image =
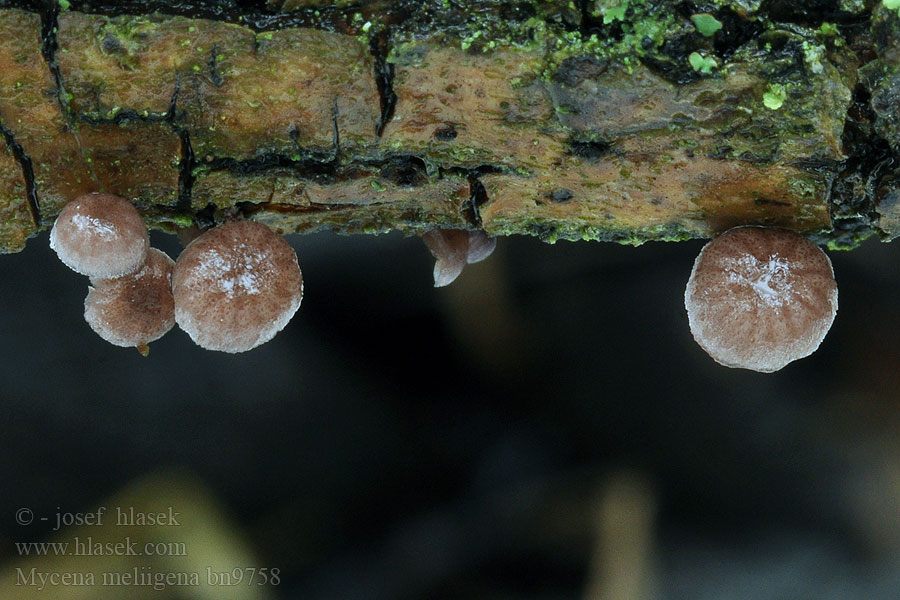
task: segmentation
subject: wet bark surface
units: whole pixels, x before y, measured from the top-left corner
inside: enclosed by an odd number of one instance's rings
[[[897,10],[851,2],[759,3],[425,1],[385,0],[370,2],[91,2],[0,1],[0,126],[7,146],[0,156],[0,251],[19,251],[29,236],[48,226],[64,204],[82,192],[105,191],[131,198],[152,225],[171,230],[245,215],[285,232],[417,232],[436,227],[483,229],[492,235],[531,234],[546,239],[593,239],[635,243],[703,237],[742,223],[791,227],[833,247],[849,247],[873,233],[891,239],[900,225],[900,188],[895,184],[900,136],[900,17]]]

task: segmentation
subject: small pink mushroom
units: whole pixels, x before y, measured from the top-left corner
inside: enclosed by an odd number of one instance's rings
[[[472,264],[483,261],[491,255],[496,247],[497,239],[493,237],[489,237],[483,230],[469,231],[467,258],[467,264]]]
[[[453,282],[461,273],[467,263],[468,243],[468,234],[465,230],[442,229],[434,229],[423,234],[422,239],[435,259],[435,264],[433,274],[435,287],[443,287]]]
[[[435,259],[434,275],[434,287],[443,287],[453,282],[462,272],[465,265],[479,262],[490,256],[496,246],[496,239],[490,237],[483,231],[470,231],[454,229],[432,229],[421,236],[424,242]]]
[[[50,234],[50,247],[55,250],[62,262],[75,271],[93,278],[113,278],[132,273],[143,264],[149,245],[149,239],[147,229],[140,215],[133,205],[123,198],[109,194],[92,193],[80,196],[65,206],[57,218]]]
[[[172,286],[175,304],[175,319],[179,326],[186,331],[195,343],[206,349],[235,353],[250,350],[269,340],[287,324],[300,306],[303,292],[303,280],[295,252],[285,240],[263,224],[249,221],[242,221],[226,224],[203,233],[187,246],[175,264]]]
[[[135,272],[119,278],[93,280],[85,301],[85,319],[93,330],[105,340],[117,346],[136,347],[145,354],[147,344],[160,338],[174,326],[174,302],[171,290],[171,280],[174,263],[164,252],[151,248],[143,265]]]
[[[830,260],[820,248],[802,236],[787,230],[756,227],[739,227],[728,231],[708,242],[696,260],[685,293],[685,303],[691,331],[696,341],[715,360],[725,366],[773,373],[791,362],[807,356],[817,349],[830,328],[836,315],[838,294]]]

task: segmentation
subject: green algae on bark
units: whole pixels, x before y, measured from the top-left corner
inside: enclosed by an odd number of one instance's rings
[[[156,15],[109,17],[68,12],[59,16],[59,61],[62,80],[72,97],[71,106],[76,118],[111,119],[121,112],[146,117],[167,117],[183,123],[199,160],[227,157],[240,160],[266,154],[301,155],[332,155],[336,150],[336,138],[349,150],[375,145],[375,127],[379,114],[372,58],[366,46],[354,38],[312,29],[294,28],[272,32],[256,32],[246,27],[200,19]]]
[[[864,107],[871,112],[868,135],[872,142],[867,148],[872,155],[882,154],[882,160],[877,164],[881,175],[874,189],[878,229],[883,236],[892,240],[900,235],[900,164],[895,157],[900,151],[900,81],[900,15],[896,9],[888,7],[887,3],[878,3],[873,10],[871,25],[871,35],[876,58],[860,69],[861,82],[871,99]],[[890,149],[891,155],[878,146],[878,142]]]
[[[26,239],[38,228],[28,204],[26,184],[21,166],[13,155],[12,151],[5,147],[0,147],[0,251],[9,252],[15,252],[24,248]]]
[[[633,240],[705,237],[737,224],[779,225],[807,232],[826,230],[830,224],[827,196],[831,179],[816,168],[805,168],[803,164],[837,164],[842,160],[841,133],[851,93],[834,66],[826,62],[807,67],[800,54],[806,39],[794,32],[771,31],[761,38],[763,44],[777,44],[781,51],[759,51],[756,44],[739,49],[718,75],[676,85],[638,63],[624,67],[595,52],[575,53],[563,48],[553,60],[557,67],[548,78],[547,88],[570,140],[596,150],[592,161],[568,155],[527,177],[483,176],[489,200],[480,212],[484,227],[493,234],[509,233],[526,221],[545,238]],[[775,78],[791,91],[778,112],[765,105],[765,91]],[[562,194],[564,202],[553,200]]]
[[[827,240],[848,235],[831,229],[854,224],[851,241],[864,236],[868,212],[858,199],[890,184],[860,150],[865,137],[886,139],[896,155],[896,111],[891,103],[896,72],[896,12],[876,6],[869,24],[859,3],[841,2],[838,25],[827,23],[808,6],[724,0],[683,11],[667,0],[608,2],[449,0],[349,2],[271,1],[266,14],[222,14],[208,1],[197,19],[185,8],[146,14],[120,14],[112,2],[87,15],[78,1],[59,14],[50,57],[41,54],[41,19],[37,14],[13,9],[0,11],[0,95],[0,118],[34,166],[34,189],[45,228],[62,205],[77,194],[98,188],[132,198],[153,225],[172,226],[238,212],[290,232],[329,229],[346,232],[419,231],[437,226],[483,228],[494,234],[530,233],[546,239],[600,239],[626,242],[708,236],[738,223],[781,225]],[[857,81],[871,94],[874,128],[847,135],[848,109],[866,104]],[[416,176],[396,178],[388,171],[396,164],[413,165]],[[690,55],[714,59],[716,68],[697,68]]]
[[[174,204],[177,197],[178,165],[181,149],[179,137],[167,125],[134,119],[105,123],[84,121],[68,122],[60,101],[68,97],[60,95],[57,83],[41,52],[41,21],[38,15],[18,10],[0,10],[0,118],[33,166],[35,194],[44,218],[52,217],[69,201],[81,194],[93,191],[109,192],[128,197],[142,207]]]
[[[558,160],[565,152],[565,134],[556,120],[553,107],[547,92],[540,83],[544,51],[540,48],[506,48],[485,52],[469,52],[457,46],[448,46],[440,40],[424,40],[406,44],[394,50],[388,59],[395,69],[393,89],[397,99],[393,118],[384,129],[382,143],[384,150],[417,155],[435,167],[474,167],[489,165],[527,172]]]

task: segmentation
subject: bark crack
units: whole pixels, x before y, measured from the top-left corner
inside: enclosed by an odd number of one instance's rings
[[[59,47],[58,34],[60,7],[57,2],[47,2],[40,14],[42,25],[42,37],[41,52],[46,64],[52,75],[56,85],[56,97],[64,122],[78,145],[81,155],[86,158],[91,177],[95,184],[100,188],[100,183],[90,156],[86,154],[69,100],[69,96],[66,91],[57,57]]]
[[[480,178],[484,174],[506,173],[506,169],[493,165],[481,165],[476,167],[468,168],[453,167],[439,170],[441,178],[446,174],[453,174],[466,177],[469,185],[469,196],[464,207],[464,212],[467,222],[474,228],[479,229],[483,228],[480,212],[480,208],[490,200],[486,189]]]
[[[875,192],[879,187],[877,182],[888,167],[895,164],[896,159],[888,142],[875,133],[873,126],[875,116],[871,108],[869,91],[861,83],[856,86],[845,120],[841,143],[847,156],[836,168],[836,174],[831,178],[826,193],[833,231],[828,235],[829,244],[834,247],[852,247],[859,231],[870,228],[884,236],[883,231],[877,227],[879,216]]]
[[[370,42],[370,51],[375,60],[374,71],[376,86],[379,94],[381,113],[376,126],[376,135],[379,141],[386,126],[393,117],[397,98],[393,86],[395,70],[394,65],[387,60],[390,49],[390,37],[389,32],[386,28],[371,37]]]
[[[589,31],[592,19],[591,11],[591,7],[594,3],[593,0],[578,0],[576,4],[580,14],[580,25],[579,30],[584,35],[589,35]]]
[[[334,161],[336,164],[340,162],[341,151],[338,118],[339,116],[338,99],[336,95],[333,100],[332,111],[333,140],[334,148]]]
[[[58,50],[58,20],[60,8],[57,2],[47,2],[45,9],[40,14],[42,25],[42,37],[41,52],[56,84],[56,97],[67,125],[74,130],[71,113],[56,54]]]
[[[36,188],[34,172],[32,162],[30,158],[25,152],[22,146],[16,140],[12,132],[0,121],[0,133],[4,138],[7,145],[14,157],[21,166],[25,183],[29,210],[35,223],[39,226],[42,225],[42,216],[39,204],[37,200]]]
[[[213,44],[210,51],[209,64],[210,81],[218,88],[225,82],[218,69],[218,60],[217,56],[219,51],[217,44]]]
[[[174,88],[166,116],[166,120],[180,139],[182,156],[179,164],[178,195],[176,209],[180,215],[193,216],[192,205],[192,191],[194,180],[194,172],[196,161],[191,142],[188,128],[178,123],[177,114],[177,103],[180,87],[180,79],[176,76]]]
[[[480,206],[487,202],[488,198],[486,189],[480,180],[477,174],[473,173],[469,175],[468,180],[470,191],[470,195],[468,200],[466,213],[467,219],[471,223],[478,228],[482,228],[482,223],[479,211]]]

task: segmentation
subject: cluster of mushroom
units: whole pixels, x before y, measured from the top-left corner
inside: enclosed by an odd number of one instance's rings
[[[824,339],[834,320],[837,309],[837,288],[830,259],[820,248],[799,234],[784,229],[744,226],[729,230],[710,241],[696,259],[685,293],[685,305],[691,332],[698,344],[715,360],[724,366],[770,373],[814,352]],[[447,286],[459,276],[464,266],[487,258],[496,247],[496,240],[482,231],[432,229],[421,237],[435,258],[434,277],[435,287]]]
[[[685,293],[685,304],[691,332],[698,343],[713,359],[725,366],[770,373],[779,370],[791,362],[810,355],[821,344],[836,317],[838,293],[830,259],[819,247],[797,233],[780,229],[746,226],[729,230],[710,241],[696,259]]]
[[[483,230],[471,231],[451,229],[433,229],[423,234],[422,238],[425,244],[435,259],[435,265],[433,274],[435,287],[443,287],[449,285],[460,275],[467,264],[473,264],[481,261],[489,257],[496,247],[496,238],[489,237]]]
[[[90,278],[91,284],[85,303],[85,318],[95,332],[113,345],[138,348],[146,356],[149,343],[160,338],[177,323],[202,348],[232,353],[247,351],[269,340],[288,323],[299,307],[303,291],[303,281],[296,255],[284,239],[262,224],[246,221],[235,221],[207,231],[191,242],[175,262],[162,252],[150,247],[147,229],[139,213],[130,202],[115,195],[94,193],[82,196],[67,204],[58,216],[50,235],[50,244],[65,265]]]
[[[64,207],[50,232],[50,245],[66,265],[91,279],[85,306],[85,319],[96,333],[115,346],[136,347],[146,355],[149,343],[158,339],[178,324],[202,348],[232,353],[247,351],[273,338],[291,319],[302,301],[303,281],[295,252],[282,238],[264,225],[248,221],[231,222],[205,232],[191,242],[175,262],[164,253],[149,246],[148,230],[134,205],[116,195],[94,193],[81,196]],[[691,332],[700,346],[721,365],[771,373],[814,352],[834,322],[837,309],[837,289],[830,260],[820,248],[799,234],[787,230],[746,226],[729,230],[706,244],[695,262],[684,297]],[[447,286],[459,276],[465,265],[488,258],[497,242],[482,231],[432,229],[422,237],[435,259],[434,286]]]

